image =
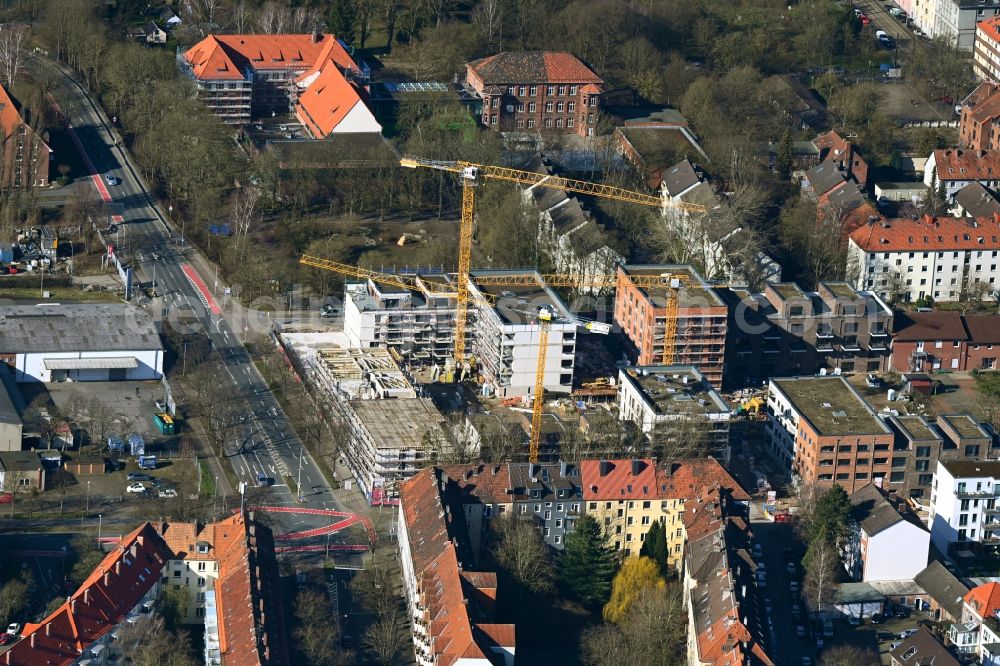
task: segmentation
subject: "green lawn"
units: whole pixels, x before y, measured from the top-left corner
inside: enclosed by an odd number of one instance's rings
[[[56,302],[121,302],[121,298],[116,293],[97,291],[83,291],[74,287],[45,287],[44,290],[49,292],[49,300]],[[34,287],[4,287],[0,284],[0,298],[19,300],[42,300],[42,292],[41,285]]]

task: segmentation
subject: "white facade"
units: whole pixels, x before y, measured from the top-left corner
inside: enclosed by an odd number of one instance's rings
[[[772,452],[790,468],[795,458],[795,442],[801,416],[793,406],[791,400],[770,380],[768,389],[767,406],[767,413],[768,417],[765,428],[765,435]]]
[[[934,33],[936,10],[936,6],[940,0],[913,0],[912,8],[909,12],[915,23],[924,33],[931,35]]]
[[[16,354],[14,359],[15,369],[15,380],[20,383],[70,381],[106,381],[110,380],[129,381],[154,380],[161,379],[163,375],[163,350],[134,350],[127,351],[33,352]],[[82,363],[78,365],[132,365],[127,359],[135,358],[135,367],[113,368],[104,368],[96,367],[60,370],[47,368],[45,362],[57,359],[80,360],[114,359],[107,362]]]
[[[973,56],[975,73],[982,80],[995,82],[1000,81],[1000,42],[994,39],[992,30],[985,30],[977,24]]]
[[[862,566],[860,580],[864,582],[879,581],[910,581],[927,566],[930,540],[930,535],[927,530],[906,520],[901,520],[891,526],[872,535],[868,535],[863,529],[861,533]]]
[[[994,298],[996,289],[1000,284],[1000,251],[993,249],[962,250],[912,251],[888,246],[882,251],[865,251],[851,238],[848,243],[848,266],[858,266],[856,286],[860,290],[871,290],[883,298],[889,298],[894,281],[902,299],[911,302],[926,296],[931,297],[936,301],[957,301],[963,289],[979,281],[990,286],[990,293],[985,298]]]
[[[364,102],[359,99],[351,110],[332,130],[330,134],[363,133],[380,133],[382,128],[371,111]]]
[[[1000,544],[1000,505],[996,504],[1000,492],[1000,462],[942,462],[938,461],[931,496],[930,521],[932,542],[941,553],[948,554],[950,544],[964,541],[994,544]]]
[[[941,173],[936,164],[936,153],[932,152],[925,163],[923,183],[929,188],[930,193],[936,192],[940,186],[940,182],[944,183],[946,197],[949,203],[953,203],[957,192],[971,183],[977,182],[985,187],[996,190],[1000,185],[1000,173],[989,179],[962,178],[960,174],[947,174]],[[945,3],[949,0],[941,0]]]

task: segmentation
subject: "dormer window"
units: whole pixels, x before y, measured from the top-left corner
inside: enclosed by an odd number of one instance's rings
[[[201,541],[196,544],[197,553],[202,554],[207,554],[211,545],[207,542]]]

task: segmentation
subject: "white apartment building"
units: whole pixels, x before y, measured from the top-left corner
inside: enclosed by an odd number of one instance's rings
[[[648,435],[661,428],[669,433],[672,426],[688,420],[697,422],[694,428],[700,430],[702,424],[708,423],[714,457],[725,464],[729,461],[729,443],[730,409],[720,395],[694,366],[641,366],[619,370],[619,419],[632,421],[637,424],[642,432]],[[684,426],[680,424],[676,430],[679,434],[684,432]]]
[[[874,484],[870,484],[851,494],[852,514],[855,522],[851,537],[845,546],[843,556],[845,568],[855,581],[910,581],[926,567],[929,553],[930,537],[927,529],[915,519],[909,520],[894,507]]]
[[[771,450],[786,466],[791,467],[796,457],[796,437],[799,430],[799,421],[803,417],[788,395],[781,390],[774,381],[769,381],[769,386],[767,400],[767,409],[768,419],[765,425],[765,439],[770,445]]]
[[[1000,17],[993,17],[976,24],[976,29],[973,53],[973,65],[976,75],[982,80],[995,83],[1000,82]]]
[[[578,325],[561,300],[535,272],[535,286],[500,286],[490,283],[493,277],[500,281],[506,275],[524,276],[524,272],[476,271],[470,281],[470,292],[475,308],[475,330],[471,347],[477,370],[481,376],[486,390],[499,397],[533,395],[540,352],[544,354],[544,389],[548,392],[569,394],[572,388]],[[539,350],[542,334],[539,313],[551,316],[545,349]]]
[[[1000,15],[1000,0],[935,0],[935,13],[934,30],[931,34],[935,37],[943,37],[962,50],[972,51],[975,39],[977,23],[996,16]]]
[[[987,188],[996,189],[1000,184],[1000,150],[978,150],[950,149],[937,149],[929,156],[924,169],[924,183],[932,193],[937,191],[943,182],[948,203],[954,203],[954,198],[958,191],[972,183],[977,182]]]
[[[964,290],[982,283],[986,298],[995,298],[997,288],[1000,284],[1000,220],[924,216],[920,219],[893,219],[874,222],[859,228],[850,235],[848,245],[848,265],[857,268],[856,288],[873,291],[883,298],[894,296],[906,301],[914,301],[923,297],[930,297],[937,301],[956,301]]]
[[[970,542],[995,545],[1000,544],[1000,505],[996,502],[1000,494],[1000,462],[990,461],[938,461],[932,489],[930,515],[931,541],[941,553],[948,554],[953,543]]]
[[[352,349],[386,347],[395,350],[401,357],[416,365],[442,364],[453,355],[455,304],[457,294],[452,282],[447,276],[416,276],[415,281],[421,288],[417,290],[410,290],[370,280],[363,283],[345,285],[344,312],[344,332]]]

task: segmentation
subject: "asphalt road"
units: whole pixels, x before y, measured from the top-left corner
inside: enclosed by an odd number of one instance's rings
[[[254,366],[240,338],[244,313],[223,294],[218,294],[217,304],[225,306],[220,314],[212,314],[182,268],[205,265],[194,249],[177,244],[176,219],[173,231],[143,183],[125,150],[116,145],[106,117],[88,98],[83,88],[63,70],[57,69],[62,76],[54,92],[54,98],[74,128],[82,148],[114,203],[122,204],[124,221],[115,235],[116,246],[133,256],[145,280],[156,282],[160,297],[146,304],[164,327],[181,325],[199,328],[209,337],[224,366],[219,380],[234,383],[243,402],[239,423],[226,447],[226,456],[240,480],[255,486],[259,471],[276,482],[268,490],[268,502],[273,505],[341,510],[320,468],[304,448],[272,393]],[[279,534],[328,525],[329,519],[306,514],[272,514],[275,533]],[[282,476],[298,478],[301,459],[301,502],[293,494]],[[53,62],[34,56],[26,64],[32,72],[41,68],[58,69]],[[210,291],[225,288],[204,272],[200,276]],[[108,186],[106,176],[111,174],[118,184]],[[332,543],[341,543],[344,535],[333,535]]]

